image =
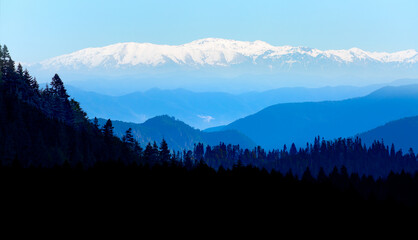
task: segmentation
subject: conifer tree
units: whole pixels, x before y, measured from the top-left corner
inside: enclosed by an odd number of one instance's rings
[[[75,126],[78,126],[86,121],[87,113],[84,112],[81,107],[79,102],[72,98],[69,103],[70,103],[71,109],[72,111],[70,112],[74,114],[71,115],[67,117],[69,118],[65,120],[69,123]]]
[[[134,138],[132,134],[132,128],[130,128],[124,133],[126,134],[122,137],[122,141],[125,143],[130,144],[128,145],[133,145],[134,141]]]
[[[55,74],[53,78],[52,77],[51,86],[52,92],[57,96],[62,99],[68,99],[69,95],[68,95],[64,86],[64,84],[58,74]]]
[[[39,85],[37,81],[36,77],[33,77],[30,84],[31,88],[36,92],[34,93],[39,93]]]
[[[93,121],[93,125],[94,129],[99,130],[99,125],[97,117],[95,117]]]
[[[30,90],[31,88],[31,92],[35,94],[39,92],[39,85],[36,80],[36,78],[32,77],[29,73],[27,69],[26,68],[23,72],[23,79],[25,83],[25,85],[29,87]]]
[[[192,152],[190,151],[185,151],[183,152],[184,158],[184,164],[185,168],[189,170],[192,169],[193,165],[192,156]]]
[[[158,145],[157,145],[156,141],[154,141],[152,147],[152,155],[151,157],[152,161],[158,162],[156,161],[158,161],[160,156],[159,149]]]
[[[164,162],[168,162],[169,161],[171,157],[170,154],[170,150],[168,149],[168,145],[164,138],[163,138],[161,143],[160,146],[160,153],[159,151],[160,157],[160,161]]]
[[[145,162],[149,163],[153,161],[152,157],[153,153],[153,149],[150,143],[148,143],[145,149],[143,154],[144,160]]]
[[[16,72],[18,74],[19,78],[23,79],[23,68],[21,64],[19,63],[17,67]]]
[[[292,143],[289,153],[292,157],[293,156],[296,155],[297,151],[296,147],[294,143]]]
[[[10,80],[14,80],[13,74],[14,75],[15,73],[15,67],[14,69],[15,64],[10,55],[8,49],[6,45],[3,45],[2,52],[2,70],[3,76],[4,78],[8,78]]]
[[[114,126],[113,128],[112,122],[109,118],[103,127],[102,130],[102,131],[105,137],[109,137],[108,138],[113,136],[113,132]]]
[[[137,142],[139,141],[134,140],[134,149],[133,147],[134,154],[135,152],[138,157],[139,155],[139,158],[142,158],[143,154],[143,150],[139,143]]]

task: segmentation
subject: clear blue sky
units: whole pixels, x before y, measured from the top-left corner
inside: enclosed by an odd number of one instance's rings
[[[98,47],[120,42],[149,42],[161,44],[182,44],[201,38],[214,37],[249,41],[262,40],[274,45],[286,45],[305,46],[323,49],[339,49],[357,47],[371,51],[386,51],[390,52],[407,49],[418,49],[418,0],[405,1],[399,0],[388,1],[380,0],[373,1],[361,0],[329,1],[323,0],[311,1],[294,0],[284,1],[274,0],[270,1],[258,0],[254,1],[236,0],[192,0],[188,1],[170,0],[129,1],[125,0],[110,1],[86,0],[0,0],[0,44],[7,44],[14,59],[25,62],[33,62],[89,47]]]

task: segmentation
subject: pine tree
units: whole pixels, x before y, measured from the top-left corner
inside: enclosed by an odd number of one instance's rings
[[[112,122],[109,118],[103,127],[102,130],[102,131],[104,135],[104,136],[108,138],[113,136],[113,132],[114,126],[113,128]]]
[[[69,95],[68,95],[64,86],[64,84],[58,74],[55,74],[53,78],[52,79],[51,83],[51,87],[53,94],[57,96],[62,99],[68,99]]]
[[[23,68],[21,64],[19,63],[17,67],[16,72],[18,74],[19,78],[23,79]]]
[[[2,49],[2,67],[3,79],[14,80],[13,74],[14,76],[15,74],[15,64],[10,55],[8,49],[6,45],[4,45]]]
[[[95,117],[93,121],[93,125],[94,129],[99,130],[99,125],[97,117]]]
[[[2,78],[3,66],[4,66],[3,51],[1,44],[0,47],[0,81]]]
[[[26,68],[23,72],[23,78],[26,86],[30,86],[29,87],[34,94],[38,93],[39,91],[39,86],[36,80],[36,78],[32,77],[29,73],[27,69]]]
[[[169,161],[171,157],[170,154],[170,150],[168,149],[168,145],[164,138],[163,138],[161,143],[160,146],[160,151],[159,153],[160,157],[160,161],[164,162],[168,162]]]
[[[36,77],[33,77],[31,82],[30,84],[31,88],[36,92],[34,93],[39,93],[39,85],[37,81]]]
[[[296,147],[294,143],[292,143],[289,153],[292,157],[293,156],[296,155],[297,151]]]
[[[137,142],[139,141],[134,140],[134,148],[133,150],[138,157],[139,155],[139,158],[142,158],[143,154],[143,150],[139,143]]]
[[[193,166],[192,155],[192,151],[189,150],[189,151],[186,152],[186,151],[183,152],[184,158],[184,165],[186,169],[191,170]]]
[[[23,72],[23,78],[25,85],[30,87],[31,89],[31,83],[33,78],[30,75],[27,69],[26,68]]]
[[[78,126],[86,121],[87,115],[82,109],[79,102],[75,101],[75,99],[71,99],[69,103],[70,103],[71,108],[72,112],[71,110],[72,115],[68,116],[68,119],[66,119],[66,122],[71,124],[74,126]]]
[[[0,47],[0,90],[3,84],[3,68],[4,64],[3,59],[3,52],[1,44]]]
[[[156,142],[157,141],[154,141],[152,147],[152,153],[151,160],[155,162],[159,161],[160,154],[159,152],[159,148]]]
[[[126,134],[122,137],[122,141],[127,144],[131,146],[132,146],[134,142],[134,138],[132,134],[132,128],[130,128],[124,133]]]
[[[150,143],[148,143],[145,149],[143,154],[144,160],[145,162],[149,163],[153,161],[152,157],[153,153],[153,149]]]

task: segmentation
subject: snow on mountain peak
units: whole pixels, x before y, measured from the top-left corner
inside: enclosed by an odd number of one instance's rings
[[[258,40],[253,42],[232,40],[216,38],[206,38],[179,45],[160,45],[149,43],[137,43],[133,42],[119,43],[103,47],[83,49],[72,53],[52,58],[41,62],[41,66],[45,69],[53,67],[57,68],[64,67],[70,67],[76,69],[82,67],[93,68],[97,67],[112,68],[117,68],[123,66],[135,66],[139,65],[148,66],[156,66],[165,64],[171,62],[179,65],[196,66],[210,65],[213,66],[228,66],[245,62],[257,63],[258,59],[277,61],[283,59],[285,63],[303,61],[299,56],[304,56],[312,58],[324,58],[343,63],[352,63],[356,61],[371,61],[383,63],[418,63],[418,54],[416,50],[408,50],[391,53],[381,52],[368,52],[358,48],[353,48],[346,50],[328,50],[324,51],[305,47],[281,46],[273,46],[265,42]]]

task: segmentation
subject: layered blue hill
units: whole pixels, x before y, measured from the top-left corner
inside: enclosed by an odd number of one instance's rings
[[[411,147],[415,153],[418,152],[418,116],[413,117],[409,117],[389,122],[384,125],[378,127],[357,135],[362,139],[362,141],[368,145],[372,144],[376,140],[383,140],[386,145],[391,145],[393,142],[397,149],[401,148],[405,154]]]
[[[168,90],[153,89],[143,92],[137,92],[120,96],[110,96],[91,92],[87,92],[73,87],[69,87],[69,92],[71,96],[76,98],[81,104],[82,108],[87,112],[90,117],[108,118],[128,122],[132,122],[141,123],[153,117],[166,114],[174,117],[182,121],[195,128],[204,129],[211,127],[228,124],[238,119],[255,113],[270,105],[281,103],[314,101],[335,100],[339,100],[366,95],[379,88],[376,86],[360,87],[342,86],[337,87],[309,88],[283,88],[261,92],[251,92],[240,94],[233,94],[218,92],[194,92],[182,89]]]
[[[320,136],[326,139],[332,139],[341,137],[352,136],[358,133],[364,132],[384,124],[388,122],[406,117],[418,115],[418,85],[408,85],[397,87],[385,87],[375,91],[364,97],[355,98],[346,100],[338,101],[311,102],[279,104],[268,107],[254,114],[238,120],[216,130],[236,130],[241,132],[252,139],[258,144],[266,148],[276,148],[293,142],[299,147],[305,147],[307,142],[312,142],[315,136]]]
[[[244,148],[252,148],[256,145],[252,140],[243,134],[235,130],[228,130],[210,133],[204,132],[193,128],[181,121],[177,120],[173,117],[163,115],[152,118],[141,124],[131,123],[119,121],[112,121],[114,128],[114,132],[116,136],[121,137],[123,136],[128,128],[132,128],[132,133],[134,137],[143,147],[150,142],[156,141],[158,145],[162,140],[164,138],[172,150],[188,150],[193,149],[194,144],[201,143],[212,146],[217,145],[221,142],[228,144],[239,145]],[[105,119],[99,119],[99,124],[102,125],[105,123]]]

